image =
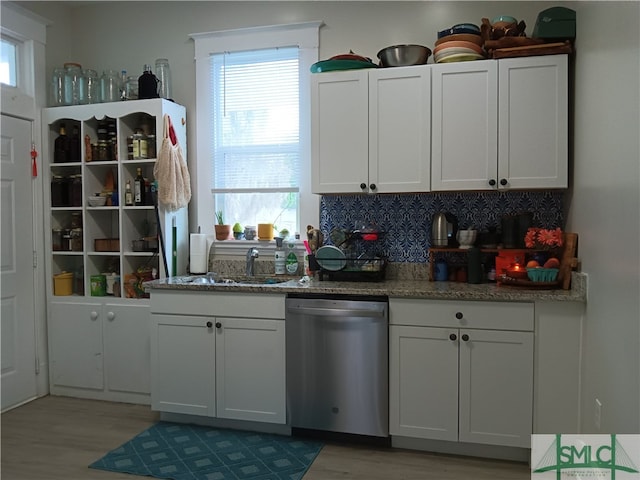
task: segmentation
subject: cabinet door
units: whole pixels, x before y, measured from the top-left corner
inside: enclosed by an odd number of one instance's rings
[[[368,190],[368,75],[366,70],[358,70],[332,73],[315,74],[311,76],[311,103],[312,189],[313,193],[356,193]]]
[[[217,417],[224,418],[284,424],[286,420],[285,397],[285,330],[284,320],[247,319],[217,317],[216,321],[222,326],[217,329],[216,342],[216,375]]]
[[[459,441],[466,442],[530,448],[530,436],[532,432],[533,370],[533,332],[496,331],[463,329],[460,332],[460,394]]]
[[[83,389],[102,390],[104,385],[101,310],[102,306],[98,304],[82,303],[52,303],[48,327],[49,337],[49,353],[51,369],[50,375],[51,389],[52,393],[58,393],[55,387],[73,387]]]
[[[492,60],[435,65],[432,70],[432,190],[484,190],[496,188],[497,158],[497,63]]]
[[[527,57],[499,60],[499,166],[498,175],[502,189],[502,178],[507,181],[506,188],[567,188],[568,182],[568,55],[549,56]]]
[[[441,440],[458,441],[458,340],[451,340],[450,335],[457,335],[457,329],[401,326],[390,326],[390,434]]]
[[[111,391],[146,394],[150,394],[150,351],[149,328],[149,305],[124,305],[106,304],[103,311],[105,367],[107,389]]]
[[[214,319],[209,317],[152,314],[151,319],[151,376],[152,408],[159,411],[207,416],[215,416],[215,346]]]
[[[369,187],[371,191],[378,193],[401,192],[424,192],[430,190],[430,174],[431,90],[431,80],[430,67],[417,67],[371,70],[369,75]]]

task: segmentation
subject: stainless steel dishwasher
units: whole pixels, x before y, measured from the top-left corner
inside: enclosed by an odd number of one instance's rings
[[[292,428],[326,431],[380,437],[388,437],[388,301],[386,297],[342,298],[316,298],[290,296],[286,300],[286,370],[288,422]]]

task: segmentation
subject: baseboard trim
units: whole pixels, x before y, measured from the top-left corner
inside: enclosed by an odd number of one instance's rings
[[[530,449],[524,448],[464,443],[411,438],[410,437],[392,436],[391,444],[393,448],[399,448],[449,454],[504,460],[526,463],[530,462]]]

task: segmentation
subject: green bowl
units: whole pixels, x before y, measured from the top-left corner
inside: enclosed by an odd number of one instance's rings
[[[527,275],[529,279],[534,282],[543,282],[547,283],[556,281],[557,277],[558,277],[559,269],[555,268],[538,268],[527,268]]]

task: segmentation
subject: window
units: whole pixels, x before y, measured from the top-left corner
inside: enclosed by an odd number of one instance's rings
[[[213,189],[215,210],[224,212],[227,223],[239,222],[243,224],[272,223],[279,229],[297,230],[300,176],[299,107],[299,63],[297,47],[214,54],[211,58],[213,133],[210,138],[213,155]]]
[[[203,231],[212,232],[216,211],[223,211],[226,223],[246,225],[273,223],[280,229],[285,228],[292,232],[302,232],[307,223],[318,224],[318,196],[311,194],[310,167],[310,102],[309,83],[310,67],[318,58],[318,34],[320,22],[255,28],[191,35],[195,42],[196,58],[197,149],[195,162],[190,157],[190,166],[196,177],[195,218]]]
[[[0,39],[0,83],[15,87],[17,86],[17,49],[16,44],[4,38]]]

